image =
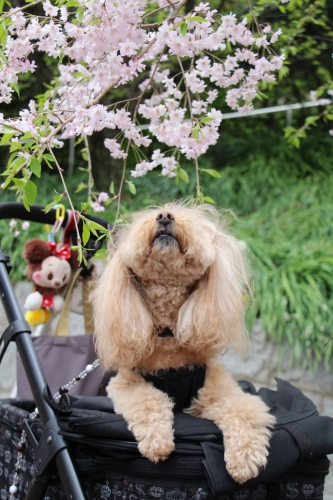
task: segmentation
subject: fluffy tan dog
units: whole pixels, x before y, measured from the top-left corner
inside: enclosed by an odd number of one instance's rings
[[[105,368],[118,370],[116,377],[112,378],[107,388],[108,395],[113,401],[116,412],[122,414],[137,439],[140,452],[154,463],[166,459],[174,449],[173,428],[173,401],[165,394],[146,381],[144,376],[158,370],[206,364],[205,383],[187,411],[193,415],[213,420],[223,432],[227,470],[239,484],[258,475],[258,469],[266,464],[271,427],[275,421],[259,397],[244,393],[217,360],[217,356],[231,348],[243,352],[248,342],[244,322],[244,294],[248,284],[244,263],[236,240],[227,234],[220,225],[218,214],[212,207],[200,206],[192,208],[183,203],[173,203],[134,214],[132,222],[120,232],[115,251],[94,293],[96,340],[97,351]],[[163,337],[158,334],[166,328],[174,335]]]

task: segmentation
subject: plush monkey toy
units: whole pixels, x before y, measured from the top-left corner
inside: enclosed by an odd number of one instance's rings
[[[51,317],[51,311],[57,313],[62,309],[64,300],[60,295],[71,276],[71,269],[78,266],[77,255],[72,253],[68,245],[58,244],[51,242],[48,243],[38,238],[34,238],[25,244],[23,255],[28,262],[27,274],[30,281],[34,283],[34,291],[28,295],[24,306],[28,310],[25,317],[30,326],[47,323]]]

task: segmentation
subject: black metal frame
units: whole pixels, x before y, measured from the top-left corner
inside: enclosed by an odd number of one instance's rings
[[[85,500],[85,496],[65,439],[60,435],[56,417],[52,407],[52,397],[42,368],[31,339],[31,330],[23,315],[9,277],[11,267],[9,257],[0,249],[0,295],[9,325],[0,338],[0,363],[10,342],[14,341],[23,364],[43,427],[43,434],[37,445],[26,421],[24,425],[29,440],[36,449],[34,463],[35,471],[26,496],[26,500],[43,500],[47,488],[51,470],[55,464],[68,500]],[[56,217],[56,208],[46,214],[40,206],[31,207],[31,212],[27,211],[22,203],[0,203],[0,219],[15,218],[46,224],[54,224]],[[108,224],[105,220],[99,217],[86,216],[106,228]],[[67,211],[62,225],[66,226],[68,219]],[[79,222],[79,231],[83,225]]]

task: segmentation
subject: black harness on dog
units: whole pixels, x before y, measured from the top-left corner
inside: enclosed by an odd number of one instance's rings
[[[205,365],[192,365],[189,366],[159,370],[153,374],[148,374],[142,375],[148,383],[152,383],[153,386],[165,393],[174,400],[174,411],[179,413],[191,405],[193,398],[197,397],[198,392],[203,386],[205,381],[206,367]],[[98,395],[105,396],[107,395],[106,388],[111,378],[116,375],[116,372],[107,372],[104,376],[99,388]]]
[[[174,400],[174,412],[180,412],[190,407],[193,398],[197,397],[198,392],[203,386],[205,381],[206,367],[205,365],[192,365],[178,368],[177,369],[173,368],[158,370],[155,375],[149,374],[143,375],[146,381],[151,383],[158,389],[167,394],[170,398]]]
[[[168,327],[164,327],[166,328],[158,328],[156,331],[157,335],[160,337],[173,337],[173,331]]]
[[[206,365],[190,365],[177,368],[162,369],[153,373],[141,374],[146,381],[151,384],[157,389],[167,394],[174,402],[174,412],[181,412],[185,409],[190,407],[192,400],[197,397],[198,392],[203,386],[205,381]],[[157,327],[153,333],[159,337],[174,337],[171,327]],[[111,377],[116,375],[115,371],[105,375],[99,388],[98,395],[106,395],[106,388]]]

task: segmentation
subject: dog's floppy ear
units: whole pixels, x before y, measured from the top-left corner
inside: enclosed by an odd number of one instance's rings
[[[95,338],[96,349],[102,363],[105,368],[133,367],[143,356],[149,355],[153,330],[153,323],[150,315],[139,292],[135,281],[130,270],[123,263],[121,251],[117,249],[92,294],[94,306]]]
[[[215,256],[214,261],[200,280],[195,290],[181,308],[178,317],[176,333],[182,344],[198,350],[217,352],[224,352],[231,348],[242,353],[248,345],[248,339],[244,321],[245,294],[250,288],[243,258],[236,239],[228,235],[217,232],[214,238]]]

